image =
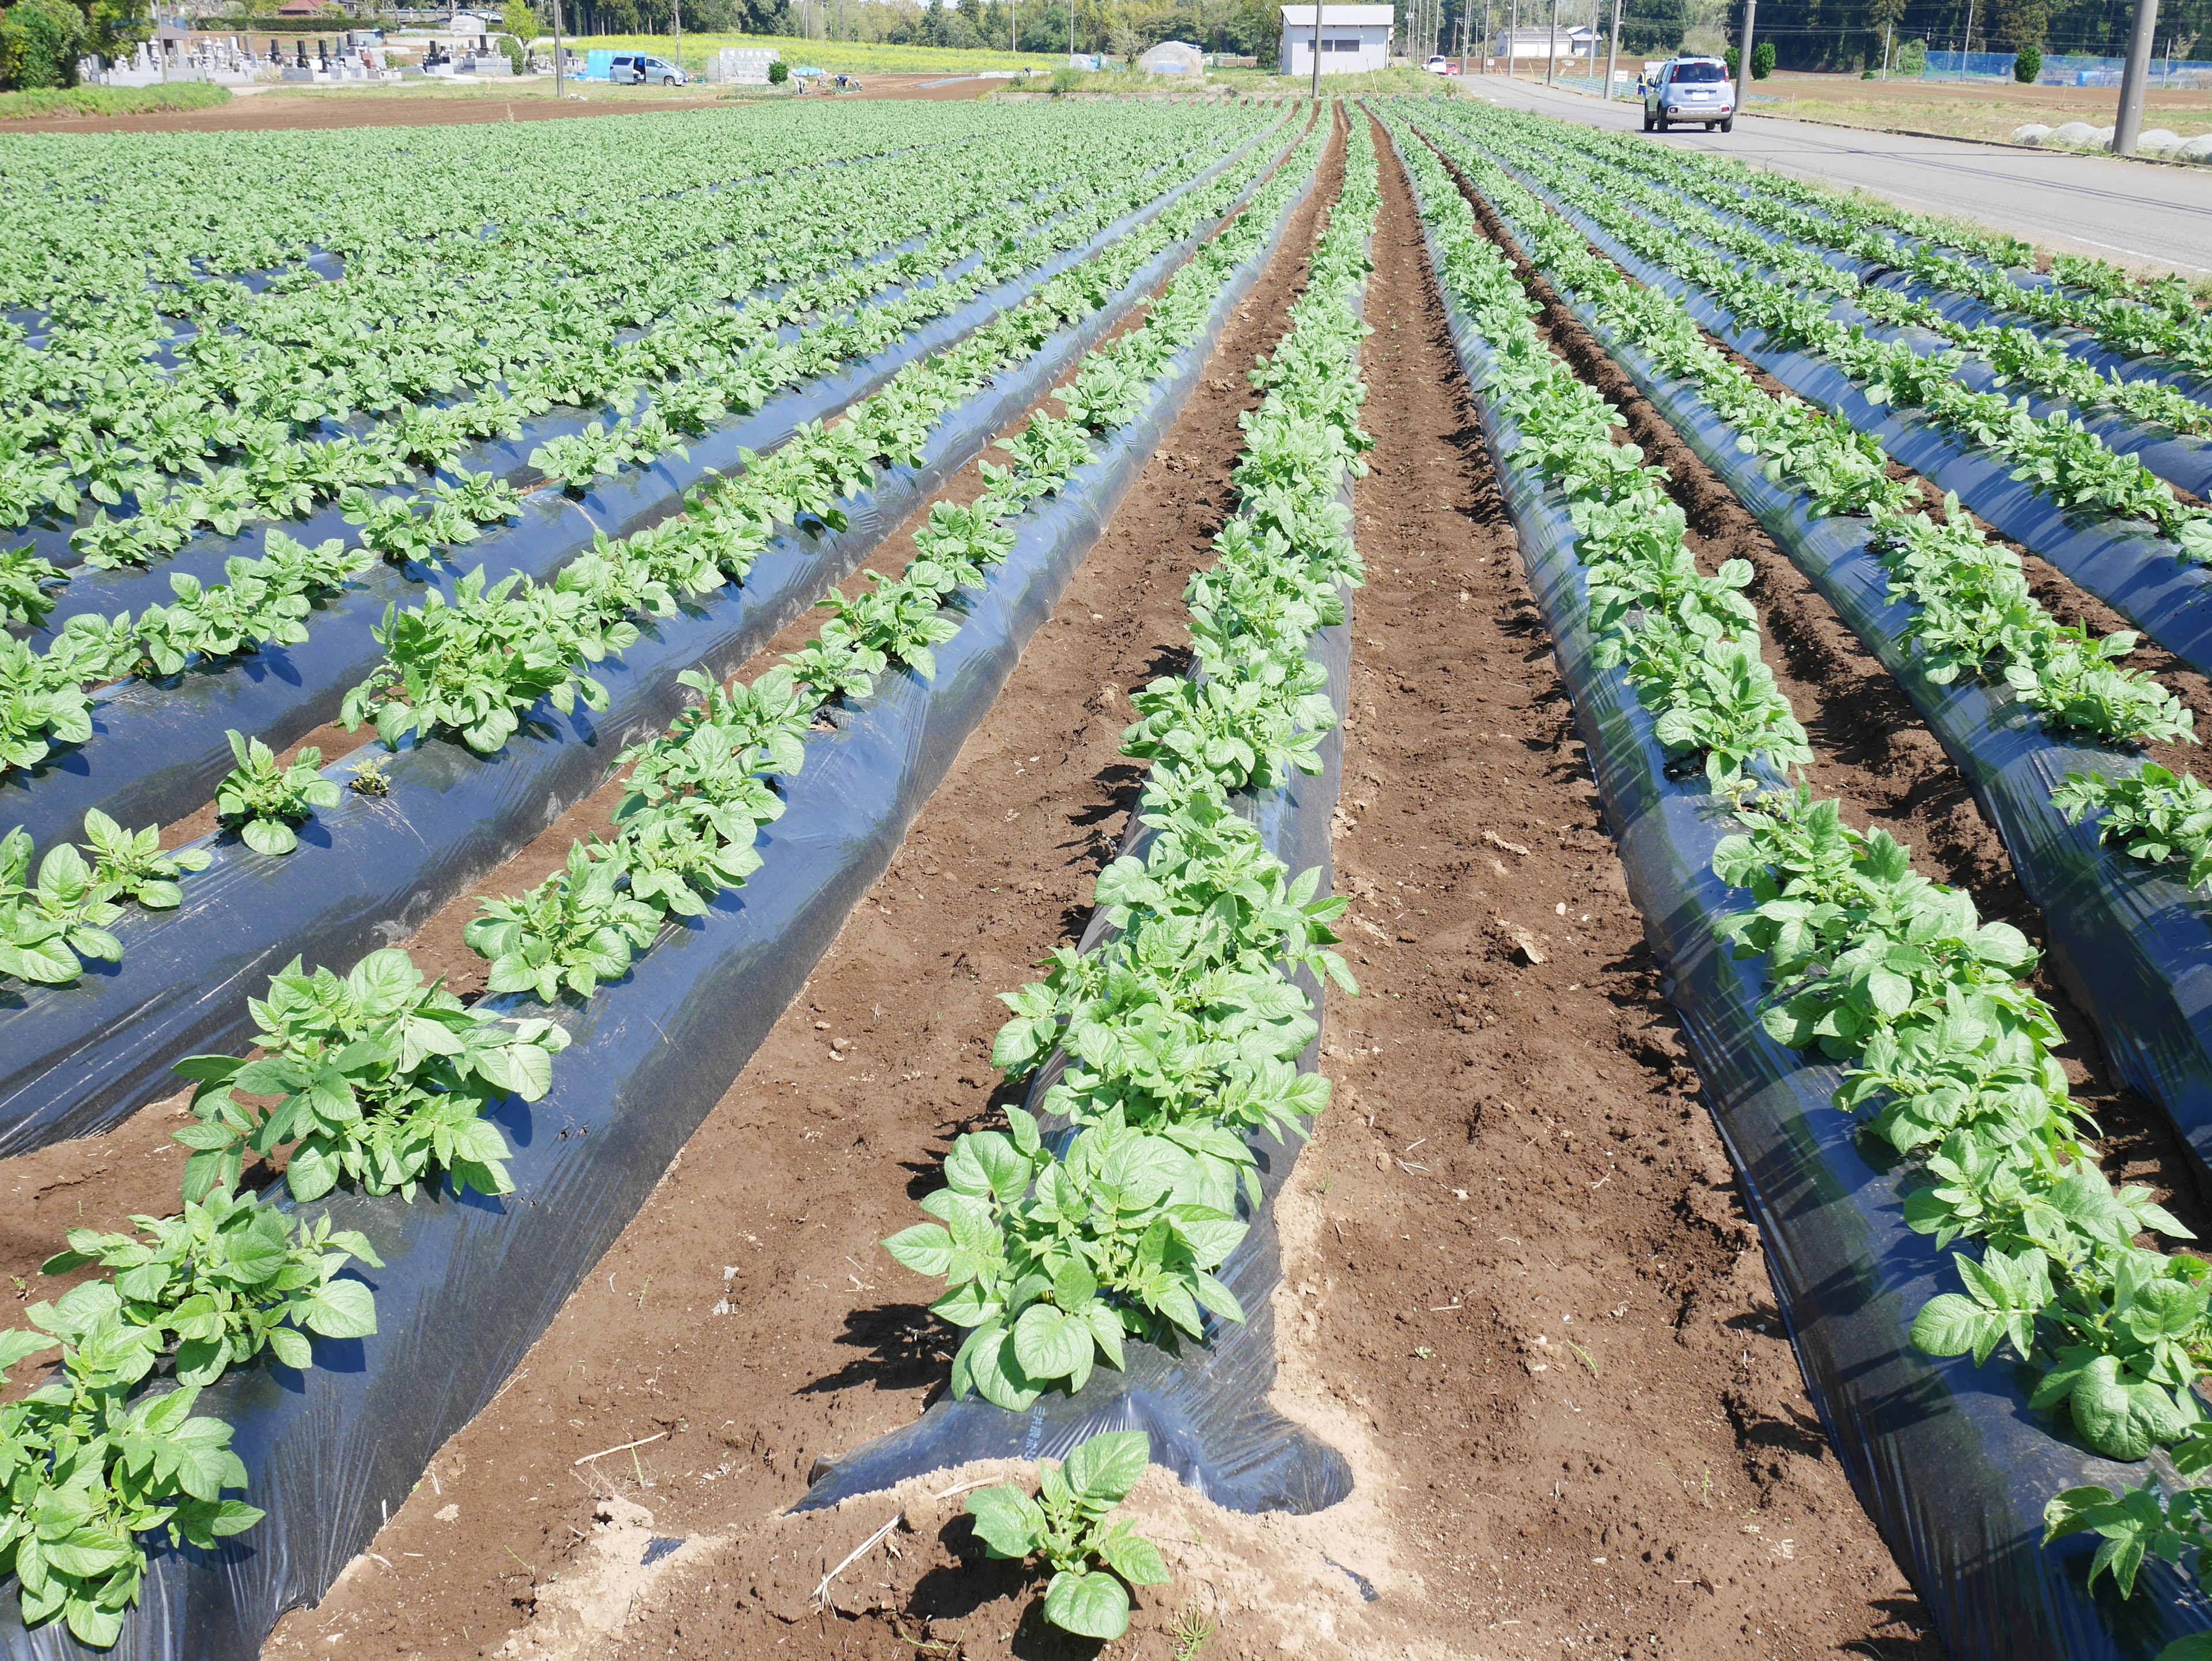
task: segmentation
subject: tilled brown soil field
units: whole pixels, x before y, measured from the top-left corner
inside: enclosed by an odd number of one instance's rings
[[[1935,1657],[1923,1613],[1853,1495],[1804,1394],[1751,1228],[1630,904],[1429,275],[1406,183],[1386,150],[1364,364],[1376,448],[1356,501],[1369,586],[1359,594],[1335,868],[1360,998],[1329,995],[1323,1054],[1337,1093],[1279,1201],[1285,1258],[1276,1406],[1342,1450],[1358,1477],[1352,1498],[1312,1518],[1229,1514],[1153,1470],[1134,1503],[1173,1573],[1109,1653],[1143,1657],[1641,1655]],[[823,1512],[787,1517],[817,1462],[908,1421],[943,1389],[951,1336],[877,1242],[910,1220],[953,1135],[994,1122],[1011,1097],[987,1062],[1002,992],[1083,926],[1091,879],[1125,824],[1139,774],[1117,754],[1132,689],[1187,661],[1182,587],[1226,514],[1251,362],[1279,339],[1341,164],[1333,149],[1320,190],[1226,336],[1197,393],[894,861],[768,1042],[490,1408],[441,1451],[422,1484],[320,1605],[285,1620],[270,1656],[1092,1656],[1099,1649],[1042,1626],[1032,1584],[982,1560],[957,1490],[990,1470],[951,1471]]]

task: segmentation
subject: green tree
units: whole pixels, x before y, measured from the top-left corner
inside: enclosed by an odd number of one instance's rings
[[[125,58],[137,44],[150,38],[154,28],[149,0],[94,0],[88,9],[88,47],[112,63]]]
[[[1875,64],[1881,64],[1885,46],[1890,52],[1893,62],[1898,29],[1901,27],[1909,0],[1869,0],[1868,9],[1869,27],[1875,41],[1871,56]]]
[[[1991,0],[1992,24],[1990,37],[1990,46],[1996,50],[2036,48],[2039,52],[2049,35],[2049,0]]]
[[[1776,46],[1770,40],[1759,40],[1755,41],[1753,52],[1752,75],[1754,79],[1765,79],[1771,76],[1776,65]]]
[[[2014,68],[2014,80],[2021,84],[2033,84],[2039,75],[2042,59],[2039,48],[2032,44],[2019,48]]]
[[[67,0],[18,0],[0,15],[0,84],[12,90],[76,86],[79,58],[89,48],[85,15]]]

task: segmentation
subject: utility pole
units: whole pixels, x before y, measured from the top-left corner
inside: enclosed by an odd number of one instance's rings
[[[1559,0],[1552,0],[1550,20],[1550,30],[1545,82],[1547,88],[1553,83],[1557,54],[1557,37]]]
[[[1881,78],[1886,82],[1887,78],[1891,55],[1891,43],[1894,21],[1885,21],[1885,41]]]
[[[1604,101],[1613,101],[1618,43],[1621,23],[1622,6],[1621,0],[1614,0],[1603,92]]]
[[[1492,41],[1491,0],[1485,0],[1485,22],[1482,54],[1486,65],[1485,73],[1487,74]]]
[[[1322,9],[1322,0],[1315,0],[1313,9],[1313,26],[1311,41],[1311,95],[1316,101],[1319,98],[1319,80],[1322,43],[1321,31]]]
[[[1068,25],[1069,28],[1068,48],[1071,68],[1076,47],[1075,19],[1074,0],[1068,0]]]
[[[679,72],[683,67],[681,10],[681,0],[672,0],[672,9],[674,20],[675,56],[676,64]]]
[[[1756,0],[1744,0],[1737,92],[1738,113],[1747,113],[1750,86],[1753,77],[1753,57],[1754,36]]]
[[[1968,0],[1968,7],[1964,42],[1959,62],[1959,77],[1961,82],[1966,77],[1967,66],[1972,52],[1972,38],[1976,4],[1976,0]]]
[[[2134,27],[2125,62],[2112,148],[2116,155],[2132,155],[2136,153],[2150,59],[2154,47],[2157,17],[2157,0],[2136,0]]]
[[[1517,24],[1520,0],[1511,0],[1511,16],[1506,37],[1507,74],[1509,78],[1513,78],[1516,74],[1515,51],[1517,42]]]
[[[553,27],[556,48],[555,57],[556,96],[557,102],[564,97],[564,76],[565,71],[561,0],[552,0]]]

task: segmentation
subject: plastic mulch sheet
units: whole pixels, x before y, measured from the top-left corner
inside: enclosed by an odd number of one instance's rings
[[[374,798],[350,792],[300,828],[300,847],[286,856],[261,856],[228,834],[204,840],[215,864],[184,882],[185,904],[170,912],[128,912],[115,931],[125,947],[120,964],[91,965],[76,983],[0,995],[0,1157],[105,1129],[176,1086],[169,1066],[186,1053],[240,1048],[252,1038],[245,999],[294,957],[337,964],[407,938],[450,898],[505,861],[601,783],[623,748],[661,729],[692,696],[676,679],[686,669],[732,673],[873,549],[1187,257],[1201,234],[1164,248],[1097,313],[1054,336],[1036,356],[1004,372],[939,425],[919,469],[888,468],[871,492],[847,504],[848,528],[834,532],[817,521],[775,538],[746,578],[667,618],[642,620],[641,640],[592,671],[610,692],[609,709],[558,716],[546,703],[498,754],[480,757],[450,739],[418,742],[383,761],[390,791]],[[333,782],[349,782],[356,756],[324,770]]]
[[[1261,1197],[1256,1214],[1239,1197],[1250,1230],[1217,1273],[1248,1317],[1243,1324],[1206,1317],[1206,1342],[1174,1354],[1146,1342],[1126,1342],[1126,1368],[1097,1367],[1079,1394],[1048,1390],[1026,1413],[1014,1414],[978,1397],[939,1399],[917,1422],[823,1463],[798,1511],[827,1508],[854,1495],[886,1489],[909,1477],[988,1458],[1063,1458],[1079,1443],[1103,1432],[1141,1428],[1151,1438],[1151,1462],[1168,1469],[1208,1501],[1236,1511],[1310,1512],[1336,1503],[1352,1491],[1351,1469],[1340,1453],[1273,1410],[1267,1401],[1276,1372],[1273,1295],[1282,1274],[1273,1202],[1303,1147],[1254,1131],[1246,1138],[1256,1158]],[[1319,867],[1325,895],[1334,877],[1330,830],[1340,781],[1351,646],[1351,593],[1346,590],[1346,621],[1317,634],[1308,654],[1327,668],[1327,691],[1340,719],[1321,744],[1322,771],[1276,789],[1241,794],[1231,799],[1293,873]],[[1041,1112],[1042,1100],[1065,1066],[1058,1054],[1033,1079],[1027,1101],[1050,1137],[1069,1130],[1065,1121]],[[1103,912],[1094,912],[1080,946],[1091,950],[1106,936]],[[1320,1011],[1324,990],[1304,970],[1296,978]],[[1139,853],[1151,837],[1133,822],[1123,851]],[[1318,1070],[1318,1036],[1297,1060],[1300,1071]],[[1347,479],[1340,494],[1348,513],[1352,489]]]
[[[1927,1357],[1910,1343],[1911,1317],[1929,1297],[1958,1286],[1946,1256],[1902,1220],[1903,1173],[1886,1149],[1831,1104],[1838,1073],[1774,1045],[1758,1020],[1764,976],[1719,948],[1714,924],[1747,902],[1711,873],[1712,849],[1735,826],[1699,776],[1672,780],[1647,712],[1620,672],[1595,664],[1575,535],[1561,502],[1512,459],[1521,435],[1492,402],[1480,399],[1486,436],[1520,533],[1521,559],[1549,630],[1636,904],[1695,1054],[1708,1098],[1762,1238],[1771,1277],[1812,1399],[1859,1497],[1929,1609],[1954,1661],[2147,1661],[2174,1637],[2212,1625],[2212,1606],[2191,1580],[2154,1562],[2124,1603],[2106,1581],[2094,1597],[2083,1591],[2094,1536],[2039,1548],[2043,1503],[2069,1485],[2140,1483],[2148,1469],[2113,1463],[2075,1446],[2049,1415],[2030,1412],[2026,1369]],[[1492,369],[1485,343],[1455,307],[1450,327],[1472,383],[1485,386]]]
[[[230,1375],[203,1395],[198,1410],[230,1421],[264,1522],[216,1552],[157,1550],[139,1607],[127,1620],[112,1661],[249,1661],[283,1610],[316,1599],[375,1532],[382,1506],[404,1500],[436,1448],[488,1402],[738,1073],[900,844],[908,825],[942,779],[1188,397],[1227,319],[1267,266],[1295,200],[1269,240],[1219,295],[1206,330],[1174,360],[1147,414],[1113,437],[1060,497],[1046,499],[1019,521],[1015,549],[981,592],[957,598],[963,629],[937,648],[934,681],[891,672],[831,730],[810,736],[805,768],[785,783],[787,812],[762,832],[763,869],[698,918],[667,930],[624,980],[556,1014],[574,1040],[555,1064],[552,1092],[534,1107],[509,1101],[493,1114],[513,1147],[516,1192],[504,1199],[339,1196],[311,1208],[368,1234],[388,1267],[373,1272],[380,1331],[368,1341],[316,1343],[316,1366],[303,1373],[270,1364]],[[26,1634],[11,1596],[0,1596],[0,1653],[13,1661],[88,1656],[57,1622]]]
[[[2212,673],[2212,570],[2181,561],[2173,545],[2148,525],[2061,508],[2026,483],[2012,480],[2010,464],[1911,417],[1869,403],[1844,373],[1825,361],[1774,344],[1763,332],[1742,327],[1709,294],[1636,255],[1569,205],[1553,204],[1585,236],[1638,281],[1677,296],[1700,325],[1798,394],[1877,437],[1892,457],[1951,491],[2002,534],[2046,559],[2191,666]],[[1524,178],[1521,182],[1542,197],[1540,185]]]
[[[2212,916],[2170,867],[2148,865],[2098,844],[2095,820],[2070,827],[2050,803],[2051,790],[2070,772],[2119,776],[2131,770],[2124,752],[2055,734],[2001,685],[1966,677],[1947,685],[1932,681],[1904,636],[1913,610],[1887,599],[1888,575],[1867,546],[1870,526],[1860,518],[1813,518],[1802,493],[1767,480],[1758,459],[1737,449],[1735,430],[1715,417],[1692,386],[1663,374],[1636,347],[1612,336],[1578,299],[1568,300],[1664,417],[1722,478],[1901,684],[1967,780],[2009,855],[2026,893],[2044,911],[2053,966],[2077,1005],[2095,1022],[2112,1063],[2126,1081],[2162,1106],[2201,1164],[2212,1169]]]
[[[672,455],[597,485],[580,499],[550,486],[527,496],[519,520],[453,551],[454,572],[375,566],[309,618],[310,641],[297,647],[275,646],[155,683],[127,678],[94,694],[92,741],[64,749],[35,768],[0,775],[0,828],[23,825],[40,849],[77,835],[86,809],[99,808],[129,827],[174,822],[204,805],[234,764],[224,733],[234,728],[281,748],[335,717],[345,692],[366,677],[384,655],[370,634],[389,604],[418,605],[432,587],[451,597],[456,575],[482,567],[491,581],[517,570],[542,578],[593,545],[595,533],[626,537],[680,512],[684,493],[712,473],[738,470],[741,450],[765,451],[784,442],[800,424],[825,418],[882,386],[902,368],[955,342],[1143,222],[1247,152],[1249,144],[1182,186],[1103,229],[1096,237],[913,332],[879,355],[780,394],[753,413],[687,444],[689,459]],[[168,599],[170,571],[218,577],[224,555],[260,551],[260,526],[225,545],[127,577],[146,590],[136,600]],[[276,526],[309,544],[349,531],[333,504],[303,523]],[[578,430],[589,417],[572,411],[550,417],[514,447],[519,457],[554,432]],[[88,610],[73,596],[65,611]],[[129,603],[118,588],[112,606]]]

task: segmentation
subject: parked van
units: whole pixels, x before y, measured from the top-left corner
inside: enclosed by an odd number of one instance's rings
[[[617,53],[611,58],[609,79],[616,85],[655,83],[665,86],[686,85],[689,78],[683,70],[657,57],[635,53]]]

